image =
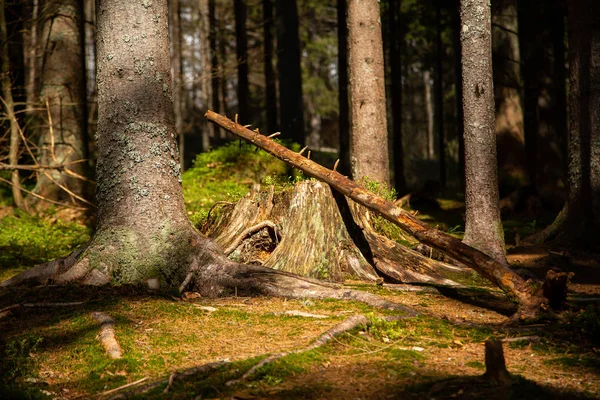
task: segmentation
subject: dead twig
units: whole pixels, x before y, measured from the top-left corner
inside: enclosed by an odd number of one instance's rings
[[[144,378],[138,380],[124,385],[101,393],[97,396],[100,397],[104,396],[126,389],[132,387],[144,382],[148,379],[148,377],[144,377]]]
[[[71,208],[77,210],[86,210],[86,208],[82,207],[75,206],[70,204],[57,201],[50,199],[49,199],[34,192],[28,190],[22,187],[20,189],[25,192],[31,195],[44,201],[46,201],[52,204],[59,205],[65,207]],[[0,182],[6,183],[12,186],[12,182],[0,177]]]

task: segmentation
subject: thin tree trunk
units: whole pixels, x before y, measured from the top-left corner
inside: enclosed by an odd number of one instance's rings
[[[302,87],[301,60],[297,4],[296,0],[275,0],[277,19],[276,27],[277,33],[278,65],[280,113],[280,124],[283,137],[288,138],[304,147],[305,142]]]
[[[337,0],[337,17],[338,51],[338,87],[339,117],[339,157],[340,161],[339,170],[346,175],[351,175],[350,156],[350,131],[349,108],[348,87],[349,83],[348,78],[348,60],[347,56],[348,52],[347,10],[347,0]]]
[[[435,112],[434,109],[434,105],[432,97],[431,76],[431,72],[427,69],[423,71],[424,96],[426,119],[427,117],[427,129],[426,152],[425,152],[427,160],[434,160],[435,156],[434,145],[434,116]]]
[[[519,37],[520,56],[523,63],[521,68],[524,90],[524,127],[526,160],[529,183],[534,194],[538,194],[538,178],[537,174],[538,156],[539,116],[540,75],[541,65],[544,55],[544,50],[542,37],[543,31],[537,22],[540,3],[531,1],[526,2],[520,1],[518,5]]]
[[[30,5],[31,13],[30,20],[28,24],[29,28],[27,36],[24,41],[25,43],[26,54],[25,58],[26,70],[25,82],[26,90],[26,108],[28,116],[31,117],[35,114],[34,109],[38,100],[39,92],[39,45],[38,41],[39,33],[39,0],[32,0]]]
[[[251,123],[248,106],[249,102],[248,61],[247,42],[246,19],[247,12],[245,0],[234,0],[235,23],[236,39],[237,71],[238,81],[237,89],[238,111],[239,120],[247,124]]]
[[[274,27],[273,6],[273,0],[262,0],[263,12],[263,23],[264,67],[266,90],[266,103],[267,125],[268,131],[272,133],[279,131],[277,107],[276,78],[273,63],[273,31]]]
[[[517,7],[517,0],[496,0],[492,2],[493,11],[492,16],[493,75],[494,81],[496,118],[495,125],[499,154],[503,156],[498,163],[503,176],[512,176],[517,182],[520,176],[526,176],[526,168],[523,125],[523,112],[520,93],[521,81],[519,50]]]
[[[214,0],[199,0],[200,38],[200,66],[201,70],[200,79],[200,86],[202,107],[203,111],[212,110],[219,104],[214,102],[214,96],[213,92],[216,80],[212,80],[214,71],[213,60],[215,56],[213,52],[214,38],[212,32],[214,21],[211,22],[211,12],[214,19]],[[207,151],[210,147],[210,137],[214,137],[214,125],[203,121],[201,134],[202,146],[202,151]],[[211,11],[211,1],[213,8]],[[216,90],[218,91],[218,82]]]
[[[85,158],[88,153],[86,149],[86,121],[87,117],[85,67],[82,52],[84,48],[82,41],[83,36],[80,31],[83,26],[83,6],[81,1],[73,0],[62,0],[58,1],[45,1],[41,10],[44,52],[43,56],[41,82],[41,96],[48,109],[41,113],[46,118],[48,125],[40,138],[39,144],[40,154],[38,162],[44,165],[60,165]],[[39,172],[34,193],[55,201],[69,200],[74,203],[86,196],[86,182],[64,171],[55,170]],[[69,169],[77,174],[85,175],[83,164]],[[28,202],[37,203],[37,198],[30,196]],[[67,188],[72,194],[63,189]]]
[[[402,129],[402,54],[404,37],[401,16],[401,0],[391,0],[389,4],[389,43],[390,49],[391,103],[393,131],[394,186],[398,195],[404,195],[407,191],[407,186],[404,171],[404,153]]]
[[[503,227],[500,219],[494,114],[494,90],[492,68],[491,11],[489,0],[461,0],[461,21],[463,27],[461,31],[463,78],[464,123],[465,129],[466,222],[464,242],[488,255],[503,264],[507,264],[505,255]]]
[[[435,77],[434,81],[435,91],[435,124],[437,132],[438,142],[439,166],[439,176],[441,189],[446,189],[446,161],[444,120],[443,97],[443,81],[442,60],[443,54],[441,33],[442,35],[441,5],[437,1],[435,5],[436,25],[436,36],[435,45],[436,49],[435,62]]]
[[[181,72],[182,68],[181,27],[180,14],[180,0],[171,0],[169,3],[170,8],[169,13],[170,18],[171,46],[172,56],[171,54],[172,80],[172,91],[175,114],[175,124],[178,137],[179,155],[179,163],[183,170],[185,161],[184,155],[185,151],[185,138],[183,130],[183,103],[182,76]]]
[[[456,0],[456,6],[452,11],[453,37],[454,80],[455,86],[456,120],[456,131],[459,145],[458,154],[458,174],[461,192],[465,190],[465,171],[464,148],[464,128],[463,105],[462,80],[461,48],[460,33],[461,27],[459,5],[461,0]]]
[[[348,55],[350,112],[351,130],[351,153],[352,175],[354,179],[359,182],[365,177],[388,186],[390,177],[388,141],[382,36],[379,4],[377,0],[348,1],[347,25],[348,29]]]
[[[11,72],[10,60],[8,44],[8,32],[4,10],[5,8],[3,4],[0,8],[0,56],[2,59],[1,69],[2,77],[2,96],[4,100],[3,108],[5,108],[10,124],[9,165],[18,165],[20,141],[21,142],[18,123],[14,110],[14,102],[12,93]],[[21,191],[21,184],[18,170],[14,169],[11,173],[12,193],[14,202],[16,207],[23,209],[25,208]]]
[[[554,59],[553,77],[555,92],[555,106],[553,112],[554,118],[555,132],[560,139],[561,149],[561,154],[563,158],[563,173],[566,181],[568,166],[567,138],[568,134],[567,99],[567,73],[565,65],[565,8],[562,0],[556,0],[550,9],[551,15],[551,31],[553,47]]]

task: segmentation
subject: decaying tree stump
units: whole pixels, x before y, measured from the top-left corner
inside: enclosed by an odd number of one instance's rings
[[[203,233],[212,238],[235,260],[246,263],[256,263],[276,269],[316,278],[340,282],[346,279],[360,279],[369,281],[382,282],[384,278],[391,282],[418,283],[432,283],[444,285],[456,285],[455,281],[445,278],[443,273],[451,270],[455,273],[461,273],[461,269],[444,264],[426,257],[377,233],[372,226],[369,212],[363,207],[338,194],[334,194],[328,185],[315,180],[307,180],[297,184],[292,188],[275,193],[272,187],[265,191],[260,191],[260,187],[256,187],[236,204],[223,207],[220,213],[209,218],[202,228]]]
[[[492,384],[503,385],[511,382],[512,378],[506,368],[505,360],[503,352],[503,343],[499,340],[487,340],[485,343],[485,361],[486,371],[483,376],[483,378],[490,381]]]

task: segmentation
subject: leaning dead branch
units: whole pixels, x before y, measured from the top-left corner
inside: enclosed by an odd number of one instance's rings
[[[110,358],[115,359],[120,359],[122,356],[122,351],[120,346],[116,338],[114,329],[115,321],[109,316],[101,312],[93,312],[92,316],[100,325],[100,333],[99,338],[101,342],[105,348]]]
[[[533,282],[527,281],[506,265],[490,257],[478,250],[463,243],[458,239],[431,227],[407,212],[367,190],[360,185],[337,172],[328,169],[286,148],[264,136],[247,129],[225,117],[208,110],[206,117],[213,122],[289,164],[303,171],[308,175],[324,181],[341,193],[371,210],[376,212],[389,221],[397,225],[421,242],[442,251],[450,257],[470,267],[495,284],[508,294],[518,300],[520,307],[518,316],[520,320],[539,317],[540,313],[548,309],[548,300],[538,285]]]

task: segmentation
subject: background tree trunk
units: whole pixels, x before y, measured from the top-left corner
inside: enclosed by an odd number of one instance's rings
[[[426,159],[431,160],[435,159],[434,133],[435,119],[434,115],[435,113],[434,104],[432,96],[431,74],[430,70],[426,69],[423,72],[424,97],[426,120],[427,118],[427,136],[425,154]]]
[[[493,0],[492,5],[492,38],[494,93],[496,115],[495,124],[498,152],[503,157],[498,160],[501,182],[518,181],[520,176],[527,176],[524,146],[523,119],[523,112],[520,95],[521,79],[519,50],[517,0]]]
[[[446,188],[446,146],[444,122],[444,110],[443,99],[444,95],[443,88],[443,80],[442,59],[443,55],[442,40],[442,30],[441,7],[440,2],[436,0],[435,5],[436,34],[435,45],[436,54],[435,55],[435,77],[434,81],[435,93],[435,124],[437,133],[438,141],[439,171],[440,187],[442,190]]]
[[[461,32],[463,81],[464,125],[466,192],[466,226],[464,239],[465,243],[487,254],[502,263],[507,264],[504,251],[503,228],[500,218],[496,155],[496,139],[494,125],[494,93],[491,52],[491,12],[488,0],[461,0],[461,14],[462,28]]]
[[[404,152],[402,130],[402,53],[404,37],[401,16],[401,0],[391,0],[389,4],[389,35],[390,57],[391,91],[391,97],[390,95],[393,129],[392,128],[393,136],[394,186],[398,195],[403,195],[408,191],[405,177],[404,166]]]
[[[277,19],[276,27],[277,33],[277,47],[278,51],[277,60],[279,80],[280,124],[283,137],[288,138],[304,147],[305,140],[303,108],[302,79],[301,70],[300,48],[297,5],[296,0],[275,0]]]
[[[178,137],[179,157],[179,164],[183,170],[185,163],[184,157],[185,147],[185,137],[183,127],[183,107],[182,56],[181,37],[180,0],[171,0],[169,3],[170,7],[169,14],[171,38],[171,49],[172,87],[172,92],[175,115],[175,125]]]
[[[268,132],[273,133],[279,131],[277,105],[276,78],[273,63],[273,29],[274,25],[273,8],[273,0],[262,0],[263,10],[263,22],[264,62],[266,93],[266,103],[267,125]]]
[[[337,0],[337,10],[338,64],[338,87],[339,93],[338,97],[339,107],[339,155],[340,163],[339,168],[340,172],[349,175],[351,174],[350,159],[350,122],[348,90],[349,81],[348,80],[348,41],[347,18],[347,0]]]
[[[9,163],[11,165],[17,165],[19,160],[19,150],[21,141],[17,117],[16,118],[12,91],[11,72],[10,59],[8,45],[8,33],[4,9],[4,4],[0,8],[0,56],[2,60],[1,67],[2,91],[2,95],[4,102],[3,106],[10,121]],[[25,207],[21,191],[21,183],[19,175],[19,171],[16,169],[11,172],[12,196],[16,207],[24,209]]]
[[[389,159],[384,70],[383,51],[379,2],[375,0],[348,1],[347,23],[348,29],[348,51],[349,89],[351,132],[351,158],[352,176],[358,183],[365,177],[389,186]]]
[[[217,81],[212,77],[215,72],[213,61],[215,49],[213,44],[214,34],[210,32],[214,26],[214,20],[211,24],[211,14],[214,19],[214,0],[199,0],[200,38],[200,63],[201,69],[200,84],[202,107],[204,111],[217,109],[218,101],[215,104],[214,94],[215,86],[213,83]],[[215,136],[214,129],[214,125],[203,120],[201,136],[203,151],[208,151],[210,147],[210,138]],[[218,83],[216,88],[218,96]],[[211,1],[213,8],[211,11]]]
[[[460,12],[460,0],[456,0],[456,6],[452,9],[453,49],[454,71],[455,97],[456,109],[456,130],[458,141],[458,174],[461,192],[465,190],[465,171],[464,148],[464,127],[463,104],[462,81],[462,70],[461,47],[460,33],[461,29]]]
[[[41,98],[49,107],[42,115],[47,119],[48,127],[41,134],[39,144],[39,163],[43,165],[60,165],[85,158],[87,153],[85,136],[87,115],[85,70],[82,39],[83,15],[82,2],[74,0],[44,1],[41,12],[42,24],[43,60],[41,82]],[[85,181],[60,170],[40,171],[34,192],[51,200],[79,202],[58,185],[65,187],[81,198],[87,197]],[[84,170],[81,163],[68,168],[81,176]],[[39,206],[38,199],[31,196],[28,201]]]
[[[251,123],[248,106],[249,98],[248,67],[248,63],[246,21],[246,5],[245,0],[234,0],[235,23],[236,39],[237,71],[238,81],[237,90],[238,112],[239,120],[246,124]]]
[[[518,1],[519,38],[520,56],[522,62],[522,72],[524,91],[524,131],[527,172],[529,183],[534,194],[538,193],[538,175],[537,167],[539,163],[538,152],[539,120],[539,109],[538,105],[540,92],[540,80],[541,63],[544,59],[544,50],[542,37],[543,33],[542,28],[538,22],[539,11],[541,4],[537,1]]]

